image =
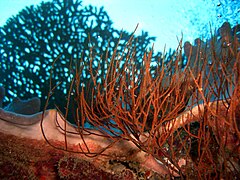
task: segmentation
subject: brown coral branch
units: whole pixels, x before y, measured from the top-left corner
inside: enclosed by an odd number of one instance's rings
[[[136,48],[131,37],[121,54],[114,51],[113,56],[109,57],[106,55],[102,62],[106,62],[104,66],[98,64],[93,65],[94,56],[90,58],[88,62],[84,62],[84,67],[79,67],[80,71],[75,73],[73,89],[76,103],[76,127],[74,131],[67,131],[66,124],[61,129],[65,135],[65,142],[67,142],[67,136],[78,133],[82,142],[79,146],[79,152],[88,156],[107,155],[108,149],[112,148],[121,141],[131,142],[138,148],[154,157],[168,169],[170,174],[185,176],[190,172],[189,168],[196,168],[195,175],[200,177],[203,172],[205,177],[210,177],[211,172],[218,173],[219,166],[223,166],[227,169],[239,169],[235,162],[230,158],[231,154],[239,153],[239,113],[237,113],[239,106],[238,82],[239,78],[239,54],[236,50],[240,43],[231,37],[225,38],[226,34],[222,33],[222,41],[217,42],[215,37],[209,42],[205,43],[198,39],[195,46],[185,42],[184,48],[189,61],[184,69],[179,66],[182,62],[181,47],[167,66],[163,63],[152,68],[152,50],[145,52],[141,64],[136,64]],[[94,151],[90,148],[87,139],[92,136],[105,139],[107,143],[98,151]],[[84,72],[88,72],[90,78],[88,82],[81,81]],[[228,47],[218,45],[226,41],[231,42]],[[85,128],[86,123],[92,125],[95,131]],[[184,159],[185,164],[179,164]],[[211,167],[208,171],[204,168]]]

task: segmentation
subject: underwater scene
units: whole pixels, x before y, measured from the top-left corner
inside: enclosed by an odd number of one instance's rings
[[[120,180],[147,179],[153,180],[168,179],[239,179],[240,175],[240,27],[239,23],[240,13],[240,2],[236,0],[187,0],[183,1],[173,0],[130,0],[14,0],[8,1],[0,0],[0,134],[0,179],[69,179],[73,180],[112,179]]]

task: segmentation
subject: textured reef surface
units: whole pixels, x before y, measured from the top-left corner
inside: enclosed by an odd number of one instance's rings
[[[240,171],[239,161],[240,145],[240,30],[239,25],[232,27],[226,22],[205,42],[198,38],[194,44],[180,42],[178,49],[169,54],[155,53],[146,47],[155,39],[144,32],[139,36],[114,29],[112,23],[107,14],[102,8],[98,10],[92,6],[82,7],[79,0],[54,0],[50,2],[44,2],[35,7],[31,6],[24,9],[17,15],[9,19],[5,25],[0,30],[0,47],[1,83],[4,87],[0,86],[0,178],[31,179],[156,179],[166,178],[199,179],[209,179],[234,178],[239,177]],[[93,128],[84,127],[88,122]]]
[[[30,115],[25,115],[1,109],[0,131],[1,135],[1,150],[2,168],[0,173],[1,177],[8,177],[10,171],[16,179],[21,173],[23,177],[40,178],[57,178],[70,179],[102,177],[104,179],[157,179],[175,177],[183,178],[210,177],[229,177],[234,178],[238,176],[240,171],[239,162],[240,143],[239,138],[240,87],[237,80],[240,76],[233,74],[239,71],[239,56],[234,56],[236,51],[239,55],[239,46],[236,35],[237,27],[231,28],[229,23],[224,23],[219,30],[220,36],[219,41],[214,41],[215,52],[216,57],[222,57],[225,51],[232,50],[232,54],[228,55],[228,64],[221,63],[222,68],[217,71],[211,71],[217,60],[207,61],[210,65],[203,71],[191,71],[189,76],[194,77],[194,72],[198,78],[199,72],[203,72],[202,80],[215,82],[212,84],[208,82],[210,89],[204,87],[197,78],[193,78],[194,83],[187,84],[193,86],[195,82],[197,91],[201,96],[196,99],[203,101],[194,106],[188,103],[183,104],[186,110],[178,109],[175,117],[160,125],[157,134],[153,136],[149,136],[151,129],[140,134],[133,132],[141,128],[132,126],[130,130],[118,136],[118,132],[109,133],[101,130],[99,124],[98,130],[83,128],[78,125],[71,124],[64,119],[64,115],[55,110],[50,110]],[[202,58],[196,58],[197,54],[202,52],[197,49],[204,43],[196,39],[196,46],[186,42],[184,46],[185,52],[189,58],[189,64],[199,63],[201,68]],[[133,117],[129,115],[123,124],[119,123],[118,128],[113,124],[108,124],[121,130]],[[117,106],[114,97],[107,102],[115,101],[114,107],[110,107],[113,113]],[[103,117],[95,113],[93,121]],[[226,87],[221,84],[227,76]],[[152,152],[151,146],[157,149],[156,154]],[[25,120],[30,122],[34,119],[34,123],[24,124]],[[88,116],[94,112],[85,110]],[[213,73],[211,78],[208,77],[208,72]],[[206,54],[212,53],[210,50],[206,50]],[[153,117],[149,112],[149,121]],[[213,86],[218,93],[213,93]],[[8,116],[15,121],[7,120]],[[197,123],[194,127],[190,122]],[[197,171],[203,172],[200,176]],[[152,144],[156,139],[158,143]],[[202,147],[206,147],[206,153]],[[161,120],[160,114],[157,119]],[[168,153],[175,158],[169,157]],[[171,81],[167,86],[171,86]],[[106,113],[104,108],[102,113]],[[203,126],[203,131],[199,128]]]
[[[116,160],[112,160],[107,163],[101,163],[96,159],[88,160],[84,157],[71,153],[61,151],[55,149],[50,146],[44,141],[32,140],[28,138],[21,138],[14,136],[0,133],[0,142],[1,140],[0,149],[1,147],[0,156],[0,178],[3,179],[90,179],[117,179],[126,179],[130,180],[138,177],[144,179],[144,175],[145,177],[148,172],[150,175],[150,171],[145,170],[136,162],[129,162],[127,161],[123,162]],[[113,171],[109,172],[110,168]],[[154,176],[158,177],[156,173]],[[63,142],[59,142],[60,145]]]
[[[85,144],[79,139],[78,135],[68,137],[68,152],[54,148],[45,141],[41,132],[40,122],[30,126],[16,125],[1,120],[0,141],[1,141],[0,148],[1,148],[0,155],[0,178],[27,179],[100,179],[147,179],[145,178],[153,179],[162,177],[154,171],[161,170],[161,169],[155,161],[155,166],[151,166],[154,164],[154,160],[150,155],[144,154],[138,150],[129,142],[121,143],[114,147],[113,147],[108,151],[109,155],[112,154],[111,158],[102,156],[94,157],[89,157],[73,152],[79,149],[79,144]],[[44,121],[44,127],[45,135],[54,146],[61,147],[65,146],[64,140],[64,136],[62,132],[55,123],[56,111],[51,110],[45,114],[47,114]],[[103,138],[89,136],[84,141],[88,143],[90,150],[97,151],[101,149],[104,145],[109,144],[107,140]],[[69,130],[74,130],[72,125],[66,128]],[[119,156],[126,156],[128,153],[128,158],[119,158]],[[63,127],[60,120],[58,126]]]

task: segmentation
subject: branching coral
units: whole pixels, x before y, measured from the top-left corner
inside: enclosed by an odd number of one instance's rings
[[[49,144],[58,149],[84,154],[89,157],[95,157],[99,155],[113,159],[136,160],[142,153],[145,158],[145,164],[150,162],[156,171],[173,176],[179,176],[183,178],[217,178],[238,177],[240,173],[239,160],[240,145],[239,141],[240,135],[240,101],[240,83],[239,25],[232,29],[227,22],[219,29],[219,34],[212,35],[212,39],[205,43],[197,38],[195,47],[188,43],[184,43],[184,50],[188,60],[186,66],[182,54],[182,43],[170,58],[153,58],[153,50],[144,50],[152,39],[143,35],[146,41],[139,43],[140,37],[134,37],[123,31],[119,41],[113,34],[119,35],[121,33],[111,28],[111,22],[103,9],[97,10],[92,7],[80,8],[80,1],[55,1],[55,3],[43,3],[39,8],[29,7],[22,11],[17,18],[13,17],[1,30],[1,47],[3,83],[6,84],[15,79],[8,87],[14,90],[13,84],[21,83],[20,79],[36,84],[43,90],[43,98],[48,97],[43,114],[33,115],[30,119],[42,117],[42,121],[28,127],[17,125],[12,129],[7,122],[1,122],[1,131],[5,132],[10,131],[18,135],[20,130],[24,130],[20,134],[26,137],[34,134],[36,139],[41,139],[42,135]],[[49,102],[56,102],[58,113],[52,110],[46,111]],[[72,112],[76,125],[71,125],[66,121]],[[53,142],[50,140],[64,141],[64,147]],[[8,67],[6,62],[8,59],[17,63]],[[28,71],[35,71],[33,78],[28,78]],[[58,101],[50,101],[53,96],[58,97]],[[78,145],[73,149],[69,148],[70,144]],[[43,64],[39,59],[47,59]],[[64,76],[68,80],[60,82]],[[147,162],[146,154],[151,158]],[[86,128],[87,123],[92,128]],[[52,69],[48,64],[52,62]],[[22,63],[24,67],[17,67]],[[63,76],[57,74],[65,72]],[[20,118],[27,119],[27,115]],[[46,80],[51,81],[49,86]],[[36,81],[42,83],[41,87]],[[46,78],[41,77],[44,73]],[[28,15],[33,18],[29,20]],[[105,26],[104,31],[101,26]],[[29,42],[34,42],[28,46]],[[13,73],[9,73],[10,68]],[[28,87],[29,91],[33,87]],[[66,88],[69,92],[64,92]],[[59,112],[64,109],[64,113]]]
[[[81,0],[54,0],[50,2],[42,2],[40,5],[27,7],[21,11],[16,16],[10,17],[4,26],[0,28],[0,46],[1,50],[0,55],[1,78],[0,83],[7,87],[5,99],[6,104],[15,97],[26,99],[36,97],[40,97],[43,105],[48,93],[48,83],[51,65],[55,58],[61,55],[59,61],[56,65],[53,81],[57,83],[61,81],[61,85],[55,90],[54,102],[49,102],[52,104],[57,103],[62,111],[66,102],[67,90],[70,84],[72,73],[68,67],[76,64],[71,64],[71,60],[82,57],[84,61],[88,59],[91,52],[95,57],[96,62],[100,60],[101,55],[105,55],[111,56],[114,49],[118,43],[119,52],[123,50],[125,41],[130,37],[129,33],[124,31],[122,41],[119,43],[117,42],[120,31],[113,28],[113,24],[105,10],[102,8],[98,9],[91,6],[85,7],[81,5]],[[143,32],[139,37],[136,48],[140,51],[139,58],[145,49],[155,38],[149,37],[147,33]],[[89,77],[87,75],[83,77],[83,83],[87,82]],[[109,46],[108,52],[106,53],[106,46]],[[44,106],[40,108],[42,111]],[[106,61],[106,58],[101,59]],[[96,69],[96,67],[91,68]]]
[[[83,142],[79,147],[79,153],[83,153],[88,156],[103,155],[109,155],[107,150],[121,141],[130,141],[141,150],[149,154],[166,167],[169,174],[186,178],[196,177],[203,178],[238,177],[240,170],[238,163],[240,148],[239,140],[240,136],[239,98],[240,78],[239,40],[236,31],[229,29],[230,25],[226,23],[220,28],[220,41],[218,35],[213,35],[211,40],[205,43],[198,39],[195,47],[186,42],[184,47],[188,60],[186,67],[180,68],[183,63],[181,43],[173,59],[166,65],[160,61],[156,66],[152,66],[152,51],[146,52],[143,57],[141,66],[136,66],[136,48],[133,35],[126,45],[124,51],[120,52],[114,51],[112,56],[103,56],[111,61],[105,64],[103,70],[99,62],[97,70],[92,69],[95,56],[90,56],[89,60],[85,62],[90,79],[86,85],[82,83],[82,58],[78,63],[69,93],[73,93],[75,98],[75,116],[76,130]],[[84,139],[90,135],[96,135],[108,140],[107,146],[99,151],[91,151]],[[85,128],[86,123],[91,124],[95,131]],[[73,132],[65,131],[63,127],[66,137]],[[49,92],[54,92],[53,84]],[[67,119],[67,114],[63,117]]]

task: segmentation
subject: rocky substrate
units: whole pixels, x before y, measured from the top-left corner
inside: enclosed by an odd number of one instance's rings
[[[123,161],[111,159],[107,161],[103,160],[99,157],[88,159],[84,155],[57,150],[49,145],[44,140],[35,140],[27,138],[20,138],[13,135],[8,135],[0,132],[0,179],[74,179],[114,179],[147,179],[145,178],[154,179],[161,179],[161,176],[149,170],[143,168],[138,162],[130,161]],[[74,149],[78,147],[70,146],[67,148]],[[63,146],[62,142],[53,142]]]

